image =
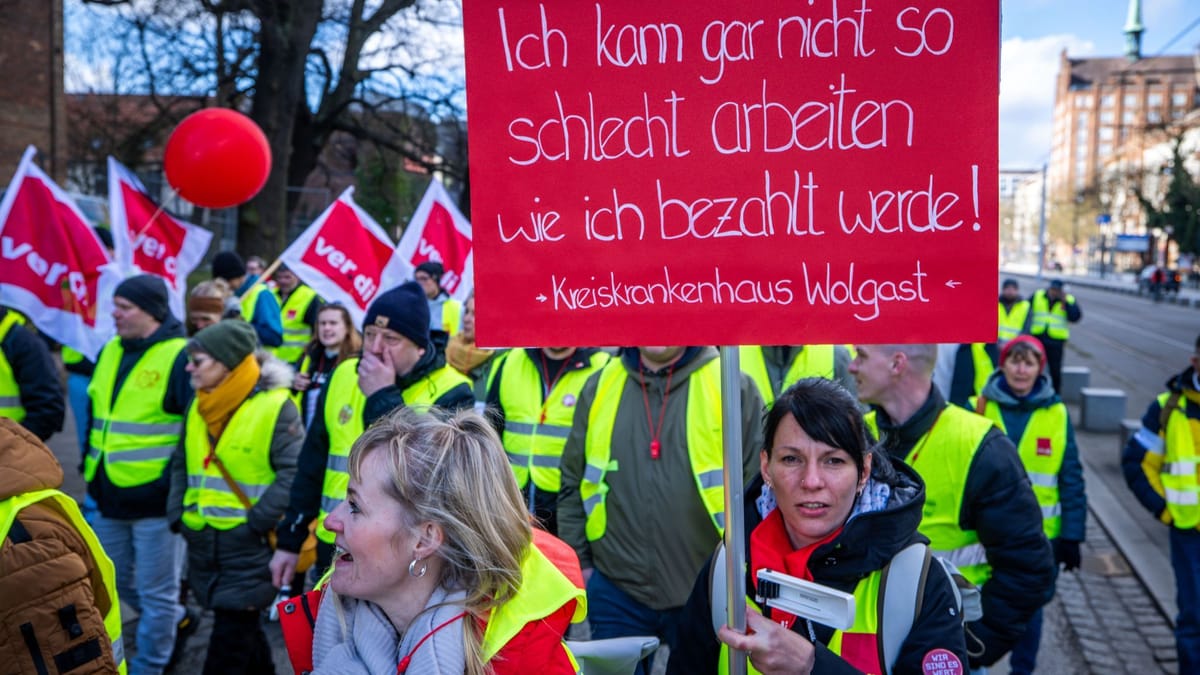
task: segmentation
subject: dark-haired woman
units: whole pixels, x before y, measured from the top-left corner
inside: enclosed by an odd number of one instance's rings
[[[920,609],[892,664],[880,663],[882,632],[877,620],[883,603],[882,572],[892,558],[911,545],[928,541],[917,532],[924,501],[924,484],[906,464],[894,465],[881,453],[875,452],[856,400],[840,386],[818,377],[798,381],[777,399],[765,418],[765,446],[760,453],[761,476],[752,482],[746,494],[760,495],[754,505],[747,505],[747,595],[754,596],[758,570],[769,569],[855,595],[857,611],[851,629],[839,630],[748,601],[746,634],[724,626],[715,634],[711,622],[710,561],[699,575],[670,655],[667,673],[722,673],[728,647],[747,651],[752,673],[924,673],[926,666],[958,666],[942,672],[965,672],[967,659],[963,628],[949,577],[931,566],[921,589],[916,578],[888,578],[888,583],[914,583],[911,595],[924,594]]]
[[[296,365],[296,376],[292,386],[293,390],[302,393],[298,402],[306,430],[311,423],[320,393],[338,363],[355,356],[361,351],[362,340],[346,307],[339,304],[326,304],[318,311],[314,335],[303,356]]]

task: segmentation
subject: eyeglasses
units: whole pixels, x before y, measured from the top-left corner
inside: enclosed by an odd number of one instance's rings
[[[202,367],[213,360],[211,356],[188,353],[187,360],[196,367]]]

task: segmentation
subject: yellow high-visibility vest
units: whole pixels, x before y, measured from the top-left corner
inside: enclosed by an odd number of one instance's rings
[[[284,303],[280,289],[275,289],[274,294],[279,303],[282,329],[282,342],[280,346],[272,348],[273,353],[284,362],[291,364],[300,359],[313,334],[313,327],[305,323],[304,319],[310,306],[317,298],[315,291],[302,283],[294,289]],[[249,322],[253,315],[243,317]]]
[[[1044,531],[1048,539],[1056,539],[1061,531],[1061,505],[1058,484],[1059,476],[1065,456],[1069,418],[1066,406],[1060,402],[1051,406],[1035,410],[1031,416],[1017,446],[1018,452],[1032,485],[1033,491],[1042,511]],[[994,401],[988,400],[983,414],[1007,434],[1000,406]]]
[[[108,610],[104,615],[103,620],[108,637],[111,642],[113,657],[119,673],[127,673],[124,655],[119,601],[114,566],[94,532],[81,513],[74,499],[56,489],[45,489],[16,495],[0,502],[0,542],[5,540],[18,513],[27,506],[46,500],[53,502],[55,510],[66,517],[87,545],[101,575],[110,603]]]
[[[717,531],[723,534],[725,523],[720,367],[720,359],[712,359],[689,376],[687,410],[687,441],[689,458],[697,491]],[[622,391],[629,376],[621,359],[613,359],[601,371],[595,399],[589,412],[585,449],[585,466],[579,489],[586,517],[585,528],[587,539],[592,542],[603,536],[607,525],[606,499],[609,489],[604,480],[606,474],[619,468],[611,458],[612,435]]]
[[[499,394],[500,402],[505,414],[503,444],[519,487],[524,489],[531,476],[537,488],[550,492],[558,492],[561,484],[560,464],[562,452],[571,429],[576,403],[587,379],[610,360],[609,354],[598,351],[592,355],[588,366],[563,372],[550,391],[542,393],[546,386],[536,365],[523,348],[506,352],[494,369],[502,368]]]
[[[26,413],[21,401],[19,385],[16,380],[11,365],[3,351],[0,349],[0,417],[11,419],[19,423],[25,419]],[[13,326],[23,323],[19,314],[9,310],[0,322],[0,342],[5,339]]]
[[[274,482],[275,472],[269,459],[275,426],[281,411],[291,397],[288,389],[274,389],[257,393],[246,399],[234,413],[216,446],[215,454],[253,506]],[[247,509],[220,472],[216,462],[206,462],[211,446],[206,425],[198,410],[198,402],[193,401],[188,414],[186,445],[187,488],[183,500],[183,524],[197,532],[207,526],[220,530],[228,530],[248,521]]]
[[[92,406],[92,421],[89,437],[89,446],[84,465],[84,479],[91,483],[102,458],[107,478],[117,487],[131,487],[152,482],[162,475],[179,441],[183,416],[166,412],[162,408],[174,363],[186,344],[184,338],[173,338],[156,343],[145,351],[126,377],[119,392],[113,395],[117,373],[123,354],[120,338],[114,338],[101,350],[88,391]]]
[[[786,390],[790,385],[806,377],[819,377],[834,380],[835,354],[834,345],[806,345],[794,357],[779,388],[779,392]],[[740,346],[739,351],[740,369],[755,382],[763,398],[766,407],[770,408],[776,397],[776,392],[768,374],[762,346]]]

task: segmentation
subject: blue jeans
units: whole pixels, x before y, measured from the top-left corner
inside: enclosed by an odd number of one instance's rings
[[[673,644],[682,607],[668,610],[653,610],[635,600],[605,577],[598,570],[594,570],[587,584],[588,621],[590,626],[592,639],[603,639],[634,636],[657,636],[662,644]],[[653,654],[641,663],[633,675],[645,675],[651,671],[653,663]]]
[[[1010,656],[1010,667],[1012,675],[1032,675],[1036,665],[1036,658],[1040,643],[1043,621],[1043,609],[1039,608],[1029,620],[1026,631],[1012,649]]]
[[[81,463],[86,454],[88,443],[89,430],[87,426],[87,414],[90,401],[87,390],[91,377],[81,374],[68,372],[68,399],[75,423],[77,439],[80,451]],[[98,512],[95,500],[85,490],[84,499],[81,511],[86,521],[94,527]]]
[[[1200,532],[1195,529],[1182,530],[1175,527],[1170,527],[1170,551],[1177,589],[1177,603],[1179,611],[1176,622],[1175,635],[1180,673],[1200,673]]]
[[[179,603],[181,566],[183,561],[184,543],[180,536],[170,531],[165,517],[130,520],[109,519],[97,513],[94,529],[102,545],[114,563],[119,598],[140,612],[136,635],[136,653],[129,664],[129,675],[156,675],[161,673],[167,664],[174,645],[177,624],[186,611]]]

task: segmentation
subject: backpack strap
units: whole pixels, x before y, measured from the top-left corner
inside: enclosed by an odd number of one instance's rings
[[[914,543],[897,553],[882,571],[882,577],[878,611],[880,663],[885,673],[891,673],[901,648],[922,610],[924,593],[931,560],[930,548],[922,543]]]
[[[307,673],[313,671],[313,655],[312,651],[315,627],[319,607],[323,598],[324,589],[315,589],[278,603],[280,627],[283,635],[286,649],[295,673]]]
[[[1181,392],[1173,391],[1167,400],[1166,404],[1160,409],[1159,424],[1159,432],[1165,434],[1168,421],[1172,412],[1178,407],[1182,395]]]
[[[974,410],[977,414],[981,415],[985,415],[988,399],[981,394],[976,397],[976,401]]]
[[[712,558],[709,573],[709,587],[711,618],[714,635],[728,622],[726,558],[726,553],[723,541],[718,546]]]

